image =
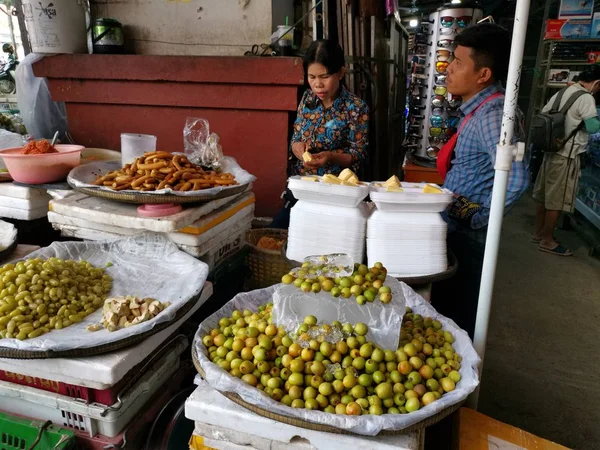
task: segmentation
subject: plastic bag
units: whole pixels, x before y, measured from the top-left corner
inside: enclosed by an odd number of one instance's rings
[[[26,137],[20,134],[15,133],[8,131],[4,129],[0,129],[0,150],[11,148],[21,147],[25,145],[27,141]]]
[[[210,134],[209,121],[199,118],[187,118],[183,132],[184,138],[184,151],[190,161],[196,164],[215,170],[221,170],[224,156],[219,141],[218,135],[214,133]]]
[[[199,295],[208,276],[208,265],[183,252],[162,233],[145,233],[121,239],[105,241],[55,242],[48,246],[32,253],[25,259],[58,257],[62,259],[85,260],[97,267],[103,268],[114,280],[109,296],[134,295],[141,297],[151,297],[164,302],[169,300],[172,304],[151,320],[112,332],[104,330],[91,332],[86,329],[88,325],[98,323],[102,316],[102,309],[97,310],[79,322],[59,331],[53,331],[42,336],[21,341],[16,339],[1,339],[1,346],[14,349],[33,351],[63,351],[82,348],[91,348],[120,341],[151,330],[156,325],[173,320],[179,310]],[[111,267],[105,267],[110,261]]]
[[[320,322],[329,323],[337,320],[342,323],[366,323],[370,329],[366,337],[384,349],[396,350],[398,346],[400,329],[399,324],[401,323],[405,308],[404,295],[399,283],[395,278],[387,277],[385,285],[392,287],[392,301],[387,304],[383,304],[377,300],[373,302],[362,305],[357,304],[354,298],[332,297],[328,292],[321,292],[317,294],[304,292],[292,285],[278,285],[273,295],[273,322],[284,327],[288,333],[294,333],[307,315],[314,315]]]
[[[28,132],[36,139],[46,138],[51,139],[57,130],[60,136],[64,140],[68,128],[65,103],[52,101],[47,80],[34,76],[32,65],[42,59],[45,55],[31,53],[18,65],[16,70],[17,98],[19,109]]]
[[[294,409],[272,399],[263,392],[232,376],[208,359],[206,349],[202,343],[202,337],[218,326],[218,321],[223,317],[230,317],[233,310],[249,309],[255,311],[261,305],[269,302],[278,286],[239,294],[219,310],[202,322],[195,336],[194,343],[200,366],[205,373],[205,380],[215,389],[222,392],[234,392],[247,402],[270,412],[301,419],[314,423],[328,425],[358,434],[375,436],[382,430],[399,431],[437,414],[449,407],[465,400],[469,394],[473,392],[479,383],[477,368],[480,360],[466,332],[462,331],[452,320],[438,314],[433,307],[404,283],[400,283],[407,304],[414,312],[440,321],[444,329],[451,332],[455,336],[454,349],[463,357],[460,370],[461,380],[454,391],[446,394],[440,399],[410,414],[395,414],[351,416],[331,414],[320,411],[311,411],[303,409]]]
[[[336,254],[309,256],[303,259],[303,263],[308,263],[317,269],[313,272],[305,273],[302,274],[302,278],[310,279],[314,279],[320,276],[324,276],[329,278],[344,277],[350,276],[354,270],[354,260],[350,255],[341,253]],[[297,277],[299,272],[306,272],[303,267],[293,268],[291,272]]]

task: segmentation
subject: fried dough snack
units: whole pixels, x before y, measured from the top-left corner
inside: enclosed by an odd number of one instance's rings
[[[157,151],[148,153],[122,168],[98,177],[93,184],[106,187],[118,191],[129,189],[140,191],[153,191],[165,189],[171,189],[175,191],[195,191],[218,187],[232,186],[238,184],[232,174],[205,170],[201,167],[190,162],[185,155],[175,155],[168,152]]]
[[[284,244],[285,240],[277,240],[273,238],[265,236],[264,236],[259,239],[259,240],[256,247],[261,248],[267,250],[280,250]]]
[[[21,151],[21,154],[28,155],[46,154],[55,153],[59,153],[51,144],[51,143],[46,140],[39,140],[37,141],[32,141],[27,143]]]

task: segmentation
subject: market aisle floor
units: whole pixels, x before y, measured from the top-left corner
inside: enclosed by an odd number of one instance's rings
[[[558,230],[556,238],[574,251],[575,257],[563,258],[539,252],[529,239],[534,223],[534,203],[527,195],[505,219],[498,264],[498,268],[479,407],[481,412],[502,421],[569,447],[584,450],[600,449],[600,376],[600,261],[588,257],[586,244],[574,231]]]

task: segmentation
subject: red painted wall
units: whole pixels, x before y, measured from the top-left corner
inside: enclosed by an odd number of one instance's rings
[[[126,132],[155,134],[158,138],[157,148],[170,151],[183,151],[183,127],[187,117],[201,117],[209,120],[211,130],[219,135],[225,155],[236,157],[241,166],[257,177],[254,188],[257,199],[257,216],[273,216],[282,205],[279,196],[285,186],[290,115],[294,115],[297,105],[298,91],[303,82],[302,63],[298,58],[213,57],[144,56],[138,55],[61,55],[46,58],[36,64],[34,70],[36,76],[48,77],[53,100],[66,102],[70,132],[77,143],[91,147],[120,149],[120,134]]]

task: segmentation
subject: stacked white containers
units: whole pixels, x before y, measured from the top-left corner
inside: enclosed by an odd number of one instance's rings
[[[366,227],[369,210],[368,206],[362,202],[369,192],[368,186],[364,183],[357,187],[337,185],[320,182],[308,182],[295,175],[288,180],[288,186],[298,201],[295,206],[291,209],[287,248],[287,258],[296,261],[303,261],[305,257],[320,254],[347,253],[358,263],[362,263],[365,255],[365,241]]]
[[[390,275],[396,277],[412,277],[429,275],[445,271],[447,267],[447,255],[446,244],[447,226],[440,214],[452,200],[452,193],[445,189],[440,193],[423,193],[424,184],[412,183],[402,183],[403,192],[386,192],[385,188],[372,185],[370,196],[376,207],[368,219],[367,234],[367,246],[368,266],[380,261],[388,270]]]

